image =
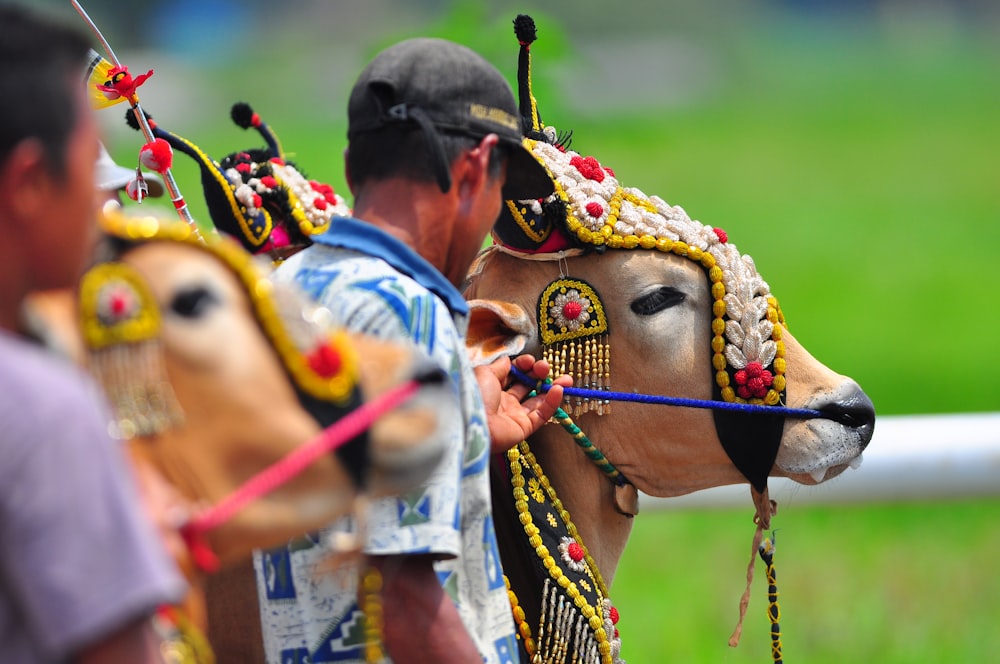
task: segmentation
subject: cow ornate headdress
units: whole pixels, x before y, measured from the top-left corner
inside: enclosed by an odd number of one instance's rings
[[[344,332],[331,328],[328,316],[297,296],[274,285],[260,269],[258,262],[230,238],[218,237],[202,242],[186,224],[153,216],[132,217],[112,211],[101,216],[101,229],[119,253],[127,251],[135,242],[179,242],[214,256],[236,276],[248,295],[254,317],[280,359],[304,406],[326,425],[333,412],[348,411],[360,402],[357,358]],[[108,393],[117,420],[113,429],[123,438],[156,434],[179,424],[183,418],[166,377],[161,354],[161,316],[149,286],[136,270],[120,260],[113,259],[95,265],[81,278],[79,316],[91,367]]]
[[[675,254],[700,264],[710,281],[712,298],[711,351],[716,396],[728,402],[783,405],[786,380],[783,340],[784,316],[750,256],[742,255],[723,230],[691,219],[683,209],[634,188],[623,186],[614,171],[591,156],[584,156],[569,148],[568,136],[542,124],[530,81],[530,46],[535,38],[534,22],[522,14],[514,24],[520,44],[518,80],[522,121],[529,130],[524,144],[545,167],[555,185],[555,194],[544,200],[507,201],[492,234],[500,251],[535,260],[553,260],[589,252],[643,249]],[[781,417],[756,416],[752,420],[716,413],[716,420],[728,454],[755,487],[762,491],[780,441]],[[748,438],[744,426],[768,427],[774,454],[766,454],[759,448],[747,449],[740,443]],[[545,319],[539,310],[539,331],[544,337],[554,319],[579,317],[578,291],[565,300],[563,309]],[[601,306],[595,292],[593,297],[583,297],[587,304]]]
[[[231,114],[234,123],[245,129],[252,127],[264,138],[267,148],[234,152],[217,162],[190,141],[164,129],[148,118],[155,136],[194,159],[199,164],[204,193],[210,216],[218,229],[237,238],[246,249],[254,253],[266,253],[279,260],[312,243],[309,237],[325,232],[334,217],[350,215],[350,208],[330,185],[308,179],[295,164],[287,160],[276,135],[245,102],[232,105]],[[131,114],[125,117],[134,128],[138,128]]]

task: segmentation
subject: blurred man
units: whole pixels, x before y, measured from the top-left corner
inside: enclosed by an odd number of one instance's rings
[[[0,380],[0,570],[0,660],[13,663],[58,662],[161,662],[159,644],[149,619],[160,605],[181,600],[185,585],[141,510],[136,488],[119,443],[108,438],[106,413],[93,385],[78,369],[22,336],[21,311],[24,298],[31,291],[72,288],[85,266],[96,238],[95,165],[99,155],[97,129],[78,80],[79,67],[89,43],[76,32],[57,26],[21,9],[0,6],[0,234]]]

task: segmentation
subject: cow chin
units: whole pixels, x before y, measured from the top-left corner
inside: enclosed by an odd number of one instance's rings
[[[786,432],[776,459],[773,475],[785,477],[804,485],[816,485],[834,478],[849,468],[856,468],[860,466],[867,440],[855,429],[824,418],[798,422],[790,426],[786,423]]]

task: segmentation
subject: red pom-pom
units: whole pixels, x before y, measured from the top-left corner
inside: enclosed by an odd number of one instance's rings
[[[235,164],[235,168],[239,173],[244,174],[251,172],[251,164],[244,162]]]
[[[253,207],[260,208],[262,204],[262,197],[258,194],[254,194],[252,198]]]
[[[279,157],[274,157],[269,160],[269,161],[274,164],[281,166],[285,165],[285,161]]]
[[[126,184],[125,191],[126,194],[131,200],[140,202],[148,196],[148,186],[144,181],[140,182],[137,178],[133,178]]]
[[[161,138],[156,138],[152,143],[148,143],[141,148],[139,158],[141,163],[147,168],[162,174],[171,167],[173,153],[172,148],[166,140]]]
[[[609,617],[613,625],[619,623],[619,613],[616,607],[611,606],[609,612]]]
[[[594,218],[598,218],[602,215],[604,211],[604,207],[599,203],[592,201],[586,205],[585,209],[590,216]]]
[[[269,189],[272,189],[278,186],[276,179],[272,175],[267,175],[259,179],[262,184]]]
[[[589,156],[584,158],[579,156],[575,156],[570,160],[570,164],[576,168],[582,175],[588,179],[598,182],[603,182],[606,175],[605,171],[595,157]]]
[[[573,320],[579,317],[583,310],[582,306],[579,302],[573,301],[569,301],[563,307],[563,316],[568,319]]]
[[[316,192],[321,194],[325,196],[328,194],[333,194],[333,189],[331,185],[311,180],[309,182],[311,188]]]
[[[340,354],[331,344],[327,343],[316,348],[313,352],[308,355],[307,360],[310,367],[317,375],[326,378],[330,378],[336,375],[340,370],[342,364]]]
[[[261,123],[259,116],[256,112],[254,112],[251,117],[251,125],[255,127],[259,127]]]
[[[758,362],[749,362],[745,368],[734,372],[734,382],[738,385],[737,392],[738,396],[745,399],[756,397],[761,398],[765,397],[769,388],[773,383],[773,375],[771,371],[767,370]]]
[[[314,207],[320,210],[324,210],[328,207],[328,203],[326,199],[322,197],[316,197],[313,202]]]
[[[719,228],[713,228],[713,231],[721,243],[727,243],[728,239],[728,235],[723,229]]]
[[[586,556],[580,544],[576,542],[572,542],[567,547],[566,551],[570,558],[575,562],[581,561]]]

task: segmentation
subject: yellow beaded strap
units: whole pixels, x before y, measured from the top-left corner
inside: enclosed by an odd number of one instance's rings
[[[180,242],[213,255],[231,270],[242,284],[251,302],[255,317],[281,359],[286,369],[299,388],[312,397],[344,405],[355,395],[358,378],[358,357],[343,330],[332,331],[327,310],[308,303],[296,293],[282,290],[270,281],[250,254],[233,240],[220,236],[201,241],[187,225],[155,217],[126,217],[118,212],[103,217],[102,226],[106,233],[132,242],[149,241],[169,241]]]
[[[190,620],[182,609],[176,606],[166,605],[159,608],[153,618],[154,629],[161,639],[160,652],[163,658],[164,664],[214,664],[216,660],[214,653],[206,637]]]
[[[370,664],[374,664],[384,660],[385,654],[382,646],[383,624],[383,608],[381,598],[381,593],[383,582],[380,572],[376,568],[369,566],[363,575],[361,584],[362,590],[362,610],[364,614],[365,644],[365,661]]]
[[[513,614],[523,646],[533,662],[555,662],[570,661],[615,664],[620,662],[621,641],[617,633],[618,614],[608,598],[607,588],[593,559],[584,545],[574,524],[525,441],[507,452],[512,494],[518,517],[528,541],[528,548],[534,552],[533,562],[543,587],[537,636],[533,636],[513,590],[509,589]]]
[[[529,655],[534,656],[537,652],[536,642],[532,636],[531,628],[527,620],[523,609],[516,594],[511,588],[508,576],[503,574],[503,576],[515,624],[518,630],[517,637],[522,643],[525,650]]]

